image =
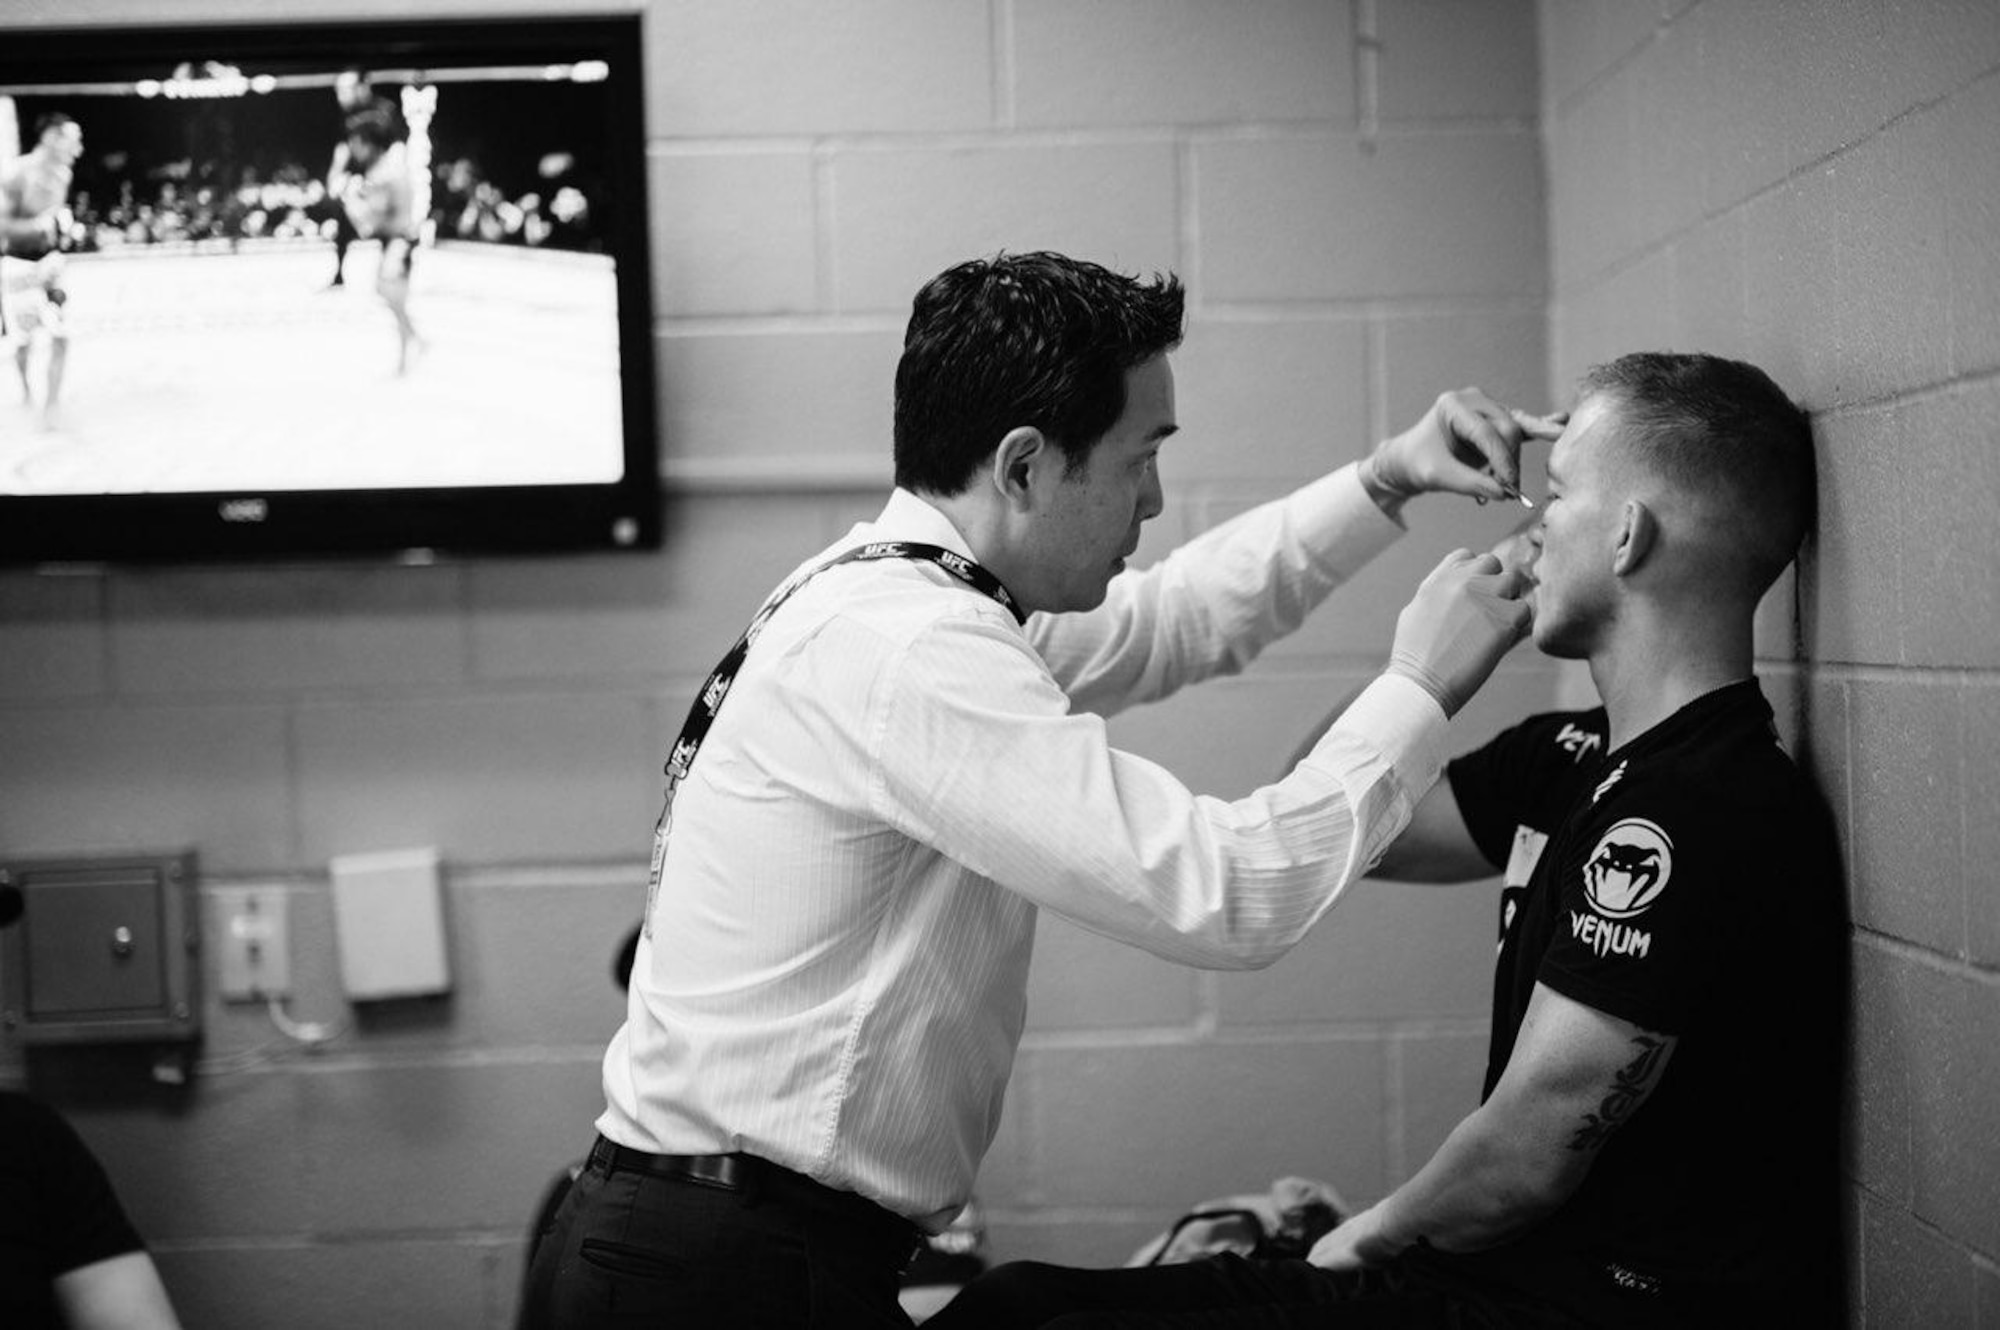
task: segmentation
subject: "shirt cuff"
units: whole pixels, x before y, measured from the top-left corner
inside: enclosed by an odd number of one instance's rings
[[[1404,525],[1386,515],[1371,499],[1359,479],[1359,463],[1350,463],[1292,493],[1284,502],[1304,544],[1315,552],[1316,559],[1340,580],[1346,580],[1406,533]]]
[[[1398,781],[1412,806],[1427,793],[1441,772],[1446,756],[1448,722],[1441,708],[1424,688],[1403,676],[1384,674],[1375,678],[1345,710],[1337,723],[1341,730],[1375,749],[1392,765]]]

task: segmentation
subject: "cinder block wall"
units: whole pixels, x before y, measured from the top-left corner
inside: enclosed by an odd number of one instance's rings
[[[2000,12],[1990,3],[1543,3],[1541,21],[1554,287],[1552,385],[1562,391],[1585,364],[1634,348],[1706,349],[1759,362],[1815,414],[1823,518],[1795,586],[1781,584],[1765,607],[1760,666],[1787,701],[1793,731],[1842,824],[1853,919],[1854,1041],[1848,1113],[1852,1303],[1857,1322],[1889,1326],[2000,1326],[2000,878],[1994,873],[2000,821],[2000,573],[1991,520],[2000,485]],[[1796,1105],[1745,1105],[1745,1130],[1777,1130]]]
[[[34,1059],[0,1042],[0,1079],[29,1084],[68,1111],[108,1164],[191,1326],[506,1325],[511,1315],[526,1224],[545,1183],[588,1142],[601,1048],[621,1015],[610,955],[638,908],[662,752],[702,677],[782,571],[878,504],[886,486],[891,378],[909,295],[939,267],[996,248],[1058,247],[1131,270],[1177,269],[1192,291],[1189,340],[1177,359],[1183,432],[1166,453],[1169,504],[1142,557],[1358,454],[1445,388],[1473,382],[1534,408],[1545,407],[1547,252],[1533,6],[1499,2],[1069,0],[659,0],[646,6],[649,152],[669,538],[658,555],[450,563],[112,570],[79,577],[0,573],[0,852],[16,855],[194,845],[205,887],[276,882],[291,892],[296,1015],[341,1019],[325,870],[332,855],[421,844],[444,853],[454,995],[367,1015],[319,1056],[255,1057],[274,1035],[261,1009],[207,1004],[206,1070],[176,1092],[116,1051]],[[1475,1099],[1496,903],[1489,887],[1442,893],[1367,885],[1295,954],[1260,975],[1197,976],[1050,921],[1041,940],[1029,1031],[998,1143],[980,1183],[997,1254],[1112,1263],[1188,1203],[1295,1173],[1328,1177],[1365,1202],[1409,1174]],[[1305,732],[1374,670],[1407,592],[1448,547],[1494,541],[1517,515],[1450,503],[1416,514],[1413,537],[1251,673],[1117,723],[1117,737],[1207,792],[1239,794],[1274,776]],[[521,1],[0,0],[0,25],[542,12]],[[1510,663],[1461,724],[1467,745],[1552,695],[1551,673],[1527,655]]]

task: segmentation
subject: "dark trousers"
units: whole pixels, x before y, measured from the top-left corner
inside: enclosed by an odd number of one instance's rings
[[[1499,1311],[1396,1268],[1335,1275],[1298,1260],[1256,1261],[1230,1254],[1184,1264],[1122,1269],[1077,1269],[1031,1262],[1005,1264],[973,1281],[924,1330],[1028,1330],[1041,1327],[1105,1330],[1142,1327],[1179,1330],[1288,1330],[1307,1327],[1364,1328],[1368,1330],[1493,1330],[1515,1323]]]
[[[713,1327],[717,1330],[829,1330],[911,1326],[898,1302],[898,1277],[916,1248],[915,1226],[852,1194],[836,1191],[762,1161],[748,1160],[747,1179],[734,1186],[643,1171],[647,1159],[600,1141],[540,1239],[528,1278],[522,1324],[540,1330],[596,1330],[601,1327]]]

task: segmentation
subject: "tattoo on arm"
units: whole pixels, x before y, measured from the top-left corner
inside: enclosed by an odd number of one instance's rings
[[[1583,1124],[1574,1134],[1568,1146],[1573,1151],[1581,1152],[1599,1148],[1616,1128],[1623,1123],[1646,1093],[1659,1069],[1666,1041],[1652,1034],[1642,1033],[1632,1039],[1638,1053],[1614,1075],[1612,1088],[1593,1113],[1585,1113]]]

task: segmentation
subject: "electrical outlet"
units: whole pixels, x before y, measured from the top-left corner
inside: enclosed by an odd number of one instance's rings
[[[224,1001],[257,1001],[290,995],[288,907],[289,892],[277,886],[214,887],[213,894],[220,922],[218,957],[217,992]]]

